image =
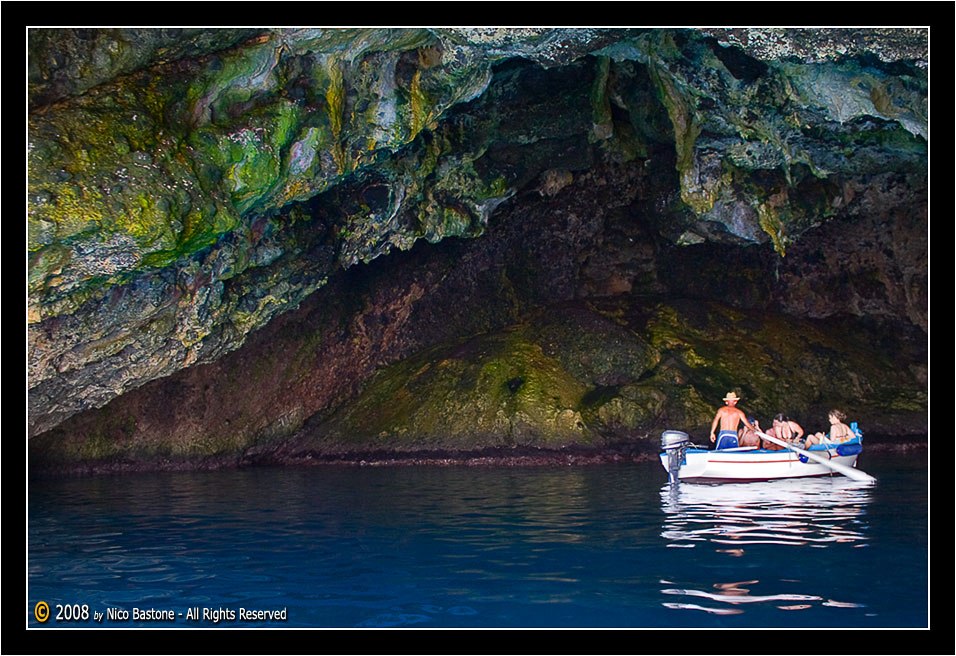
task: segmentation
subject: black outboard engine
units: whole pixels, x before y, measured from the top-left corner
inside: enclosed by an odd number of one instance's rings
[[[681,463],[684,458],[685,451],[690,445],[690,440],[688,434],[680,431],[672,430],[665,430],[661,436],[661,446],[664,452],[668,454],[668,470],[670,483],[675,484],[678,482],[678,475]]]

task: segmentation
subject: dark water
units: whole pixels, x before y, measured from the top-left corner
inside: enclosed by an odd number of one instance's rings
[[[873,487],[841,477],[783,482],[704,486],[683,484],[673,493],[659,464],[547,468],[316,468],[124,475],[30,483],[28,507],[28,626],[139,626],[402,627],[425,628],[478,627],[926,627],[928,623],[927,473],[925,457],[863,455],[858,466],[880,479]],[[239,609],[285,610],[285,619],[239,621]],[[173,611],[174,621],[133,621],[134,610]],[[34,616],[39,601],[49,604],[52,619],[41,625]],[[109,620],[107,609],[129,612],[129,618]],[[213,621],[218,610],[235,613],[235,620]],[[199,620],[186,619],[190,608],[199,608]],[[64,621],[73,610],[81,619]]]

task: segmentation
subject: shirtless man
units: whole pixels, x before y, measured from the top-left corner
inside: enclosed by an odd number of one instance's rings
[[[723,449],[738,447],[737,429],[740,422],[752,430],[756,430],[741,410],[735,407],[739,397],[733,392],[729,392],[724,398],[725,406],[718,409],[713,421],[710,434],[711,443],[716,441],[715,449]],[[720,430],[719,435],[714,437],[719,423]]]

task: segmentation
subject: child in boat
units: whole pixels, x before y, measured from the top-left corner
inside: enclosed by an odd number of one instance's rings
[[[752,446],[759,447],[761,440],[755,431],[746,425],[742,425],[738,433],[738,445],[742,447],[745,446]],[[761,430],[759,423],[754,417],[748,417],[748,420],[758,432]]]
[[[789,442],[794,442],[803,437],[804,431],[798,423],[789,419],[779,412],[773,419],[773,427],[765,432],[771,436]],[[780,450],[786,448],[766,440],[762,440],[762,448],[769,450]]]
[[[841,443],[853,439],[855,435],[851,428],[842,421],[846,419],[846,414],[837,409],[832,409],[828,415],[828,419],[831,425],[829,436],[821,432],[816,433],[808,436],[804,448],[808,448],[814,444],[822,444],[825,440],[831,443]]]

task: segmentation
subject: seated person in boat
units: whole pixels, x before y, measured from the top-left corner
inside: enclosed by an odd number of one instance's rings
[[[751,429],[746,425],[741,426],[738,432],[738,445],[742,447],[749,446],[760,447],[761,440],[756,431],[760,431],[761,429],[757,420],[752,417],[748,417],[748,420],[756,430]]]
[[[771,436],[789,442],[794,442],[799,440],[804,434],[804,429],[796,422],[791,420],[780,413],[773,418],[773,427],[765,432]],[[769,450],[780,450],[786,448],[767,440],[763,440],[762,448]]]
[[[829,436],[821,432],[816,433],[808,436],[804,448],[808,448],[814,444],[821,444],[825,441],[832,443],[841,443],[853,439],[855,435],[851,428],[842,421],[846,419],[846,414],[837,409],[832,409],[827,417],[831,425]]]
[[[711,442],[716,442],[715,449],[723,449],[734,448],[738,446],[737,428],[741,422],[752,430],[755,429],[741,409],[735,407],[740,398],[733,392],[729,392],[724,398],[725,406],[718,409],[713,420],[710,435]],[[719,424],[720,431],[719,436],[714,437]]]

